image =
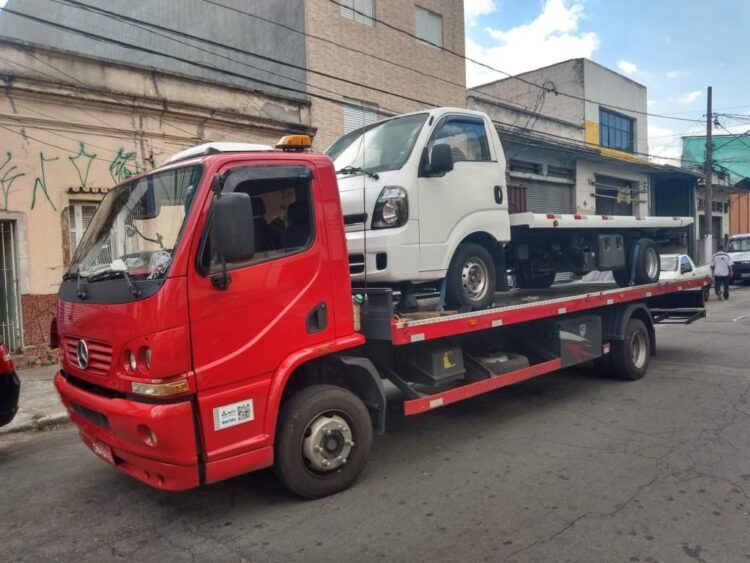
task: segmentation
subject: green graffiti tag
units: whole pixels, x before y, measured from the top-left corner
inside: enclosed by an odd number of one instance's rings
[[[131,169],[131,165],[135,163],[135,152],[126,153],[124,149],[120,148],[111,162],[109,169],[111,175],[114,181],[118,183],[132,176],[135,172]]]
[[[91,165],[98,155],[94,154],[90,154],[86,152],[85,145],[82,141],[79,144],[79,151],[77,155],[68,157],[69,160],[76,170],[80,181],[80,187],[86,187],[89,173]]]
[[[46,198],[53,210],[57,210],[49,195],[46,182],[45,167],[45,162],[53,162],[59,160],[59,157],[45,158],[44,153],[40,151],[40,161],[41,177],[37,176],[34,184],[32,196],[31,209],[35,209],[37,189],[41,188]]]
[[[3,209],[8,210],[8,198],[14,181],[25,175],[25,173],[17,172],[17,166],[13,165],[7,168],[6,168],[12,161],[13,157],[11,152],[7,150],[5,159],[0,168],[0,173],[4,173],[0,179],[0,187],[2,188],[3,200]]]

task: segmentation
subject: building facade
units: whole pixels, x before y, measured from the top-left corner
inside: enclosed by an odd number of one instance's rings
[[[31,361],[46,357],[50,323],[54,313],[57,288],[71,257],[103,195],[112,186],[160,164],[170,153],[211,140],[242,141],[251,138],[257,142],[272,144],[291,130],[311,134],[309,101],[231,87],[226,84],[3,40],[0,44],[0,80],[5,94],[0,103],[0,188],[0,333],[12,350]]]
[[[647,157],[646,87],[587,59],[574,59],[519,75],[473,88],[468,91],[468,106],[487,112],[505,134],[514,136],[521,144],[509,142],[506,151],[509,162],[511,186],[515,177],[525,181],[517,187],[524,187],[529,210],[544,210],[552,203],[552,211],[587,214],[648,214],[651,200],[650,166]],[[524,146],[523,139],[531,136],[555,145],[581,149],[574,158],[569,155],[562,159],[558,151],[535,150]]]
[[[322,150],[343,133],[385,116],[432,106],[465,104],[463,1],[457,0],[340,0],[261,0],[250,3],[239,0],[183,0],[179,3],[87,0],[86,5],[28,0],[8,0],[0,12],[0,73],[5,95],[0,104],[0,185],[2,189],[0,216],[0,333],[19,358],[53,358],[47,346],[58,284],[99,202],[109,188],[135,174],[154,168],[169,154],[208,141],[237,141],[273,144],[281,135],[300,131],[314,136],[314,149]]]
[[[344,133],[387,116],[419,110],[427,106],[465,106],[464,16],[462,0],[342,0],[338,3],[327,0],[307,0],[305,15],[307,38],[307,66],[322,74],[308,73],[309,92],[338,98],[333,101],[313,98],[311,110],[312,125],[318,130],[314,147],[321,151]]]

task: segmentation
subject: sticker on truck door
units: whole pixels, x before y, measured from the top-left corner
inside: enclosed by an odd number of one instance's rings
[[[213,410],[214,430],[219,430],[249,422],[254,420],[254,412],[253,399],[243,401],[214,408]]]

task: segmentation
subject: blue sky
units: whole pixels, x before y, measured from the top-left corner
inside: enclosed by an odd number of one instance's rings
[[[712,85],[714,111],[750,115],[750,35],[747,26],[750,21],[750,0],[465,0],[467,56],[511,73],[522,72],[571,58],[586,57],[628,76],[648,87],[649,112],[703,120],[706,103],[706,86]],[[656,156],[679,158],[681,151],[680,136],[686,134],[705,134],[705,126],[667,119],[649,118],[649,152]],[[469,86],[503,77],[467,62],[467,82]],[[720,123],[734,133],[750,130],[750,119],[722,117]],[[720,127],[716,127],[714,134],[727,133]]]

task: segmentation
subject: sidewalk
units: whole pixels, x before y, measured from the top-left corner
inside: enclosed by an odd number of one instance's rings
[[[53,376],[59,368],[58,363],[54,365],[18,370],[18,375],[21,382],[19,405],[19,410],[14,420],[9,424],[0,428],[0,434],[11,432],[17,432],[42,428],[48,426],[65,422],[68,420],[67,414],[53,385]]]

